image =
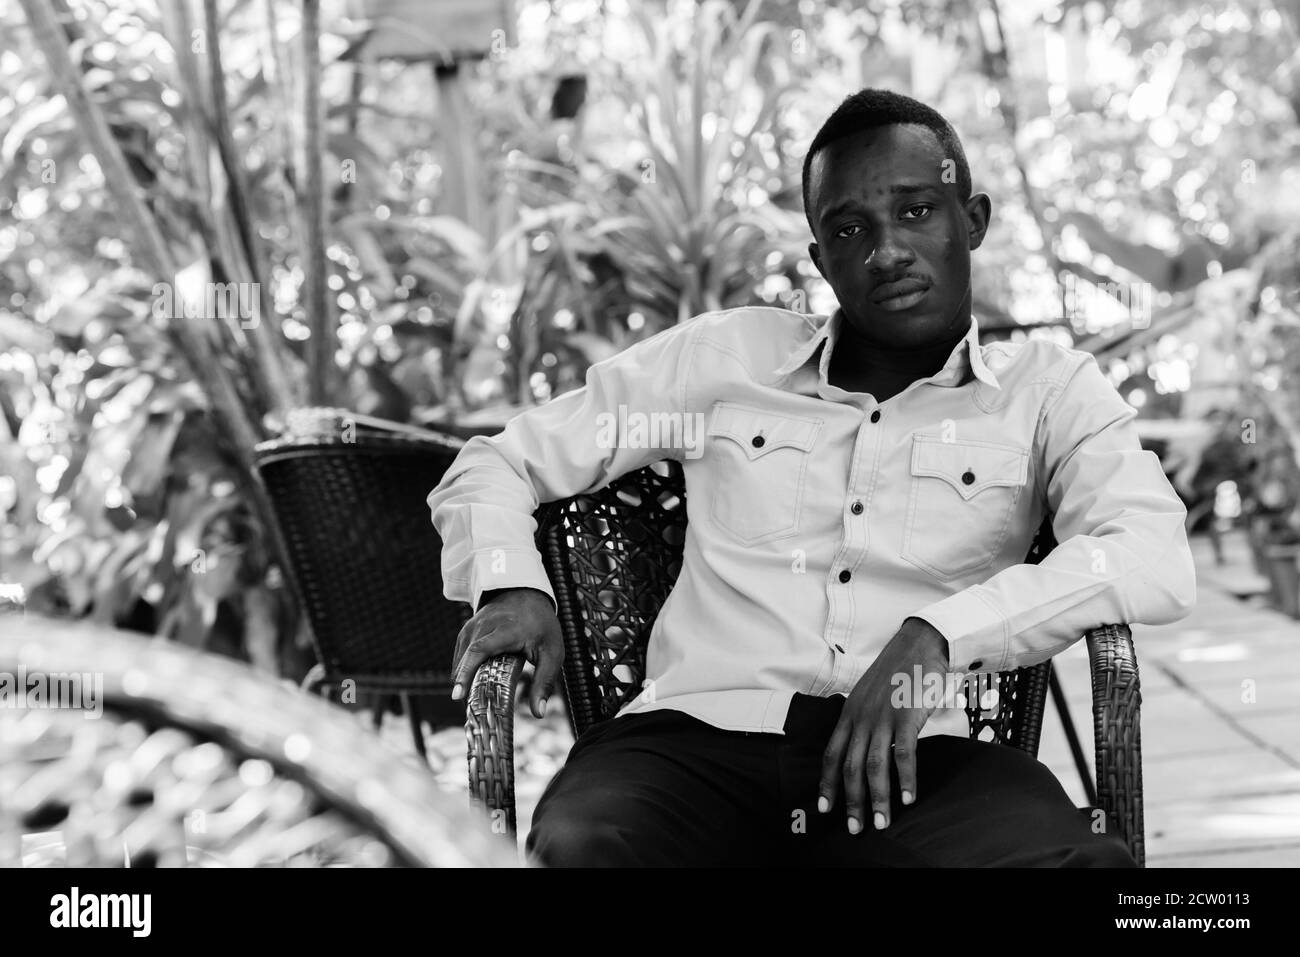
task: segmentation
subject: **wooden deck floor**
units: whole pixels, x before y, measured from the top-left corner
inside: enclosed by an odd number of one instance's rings
[[[1264,606],[1261,597],[1243,601],[1233,596],[1259,588],[1243,537],[1231,534],[1225,541],[1225,566],[1216,568],[1207,538],[1192,539],[1198,570],[1198,603],[1182,622],[1164,626],[1133,626],[1143,692],[1142,739],[1148,867],[1295,866],[1300,863],[1300,623]],[[1063,686],[1088,751],[1091,733],[1088,668],[1081,645],[1058,658]],[[1080,804],[1086,803],[1058,719],[1049,711],[1040,758],[1051,767]]]

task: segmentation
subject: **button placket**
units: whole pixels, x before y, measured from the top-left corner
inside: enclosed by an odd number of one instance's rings
[[[829,686],[834,687],[851,663],[848,657],[847,643],[842,636],[844,630],[839,623],[843,613],[837,615],[837,603],[852,602],[851,596],[842,591],[837,598],[832,597],[831,616],[836,623],[825,638],[832,653],[832,673]],[[858,471],[864,467],[860,460],[860,452],[864,449],[878,449],[880,445],[879,433],[868,434],[865,425],[859,428],[858,438],[854,448],[853,466],[849,476],[849,494],[858,493],[849,501],[848,510],[853,517],[865,515],[865,499],[860,496],[860,482],[864,480]],[[844,528],[845,537],[844,546],[836,560],[851,565],[861,560],[867,550],[864,541],[860,547],[852,547],[851,543],[856,542],[859,531],[865,531],[865,524],[846,522]],[[841,584],[847,584],[852,581],[853,571],[848,567],[841,567],[834,577]],[[880,422],[881,410],[875,409],[864,417],[872,423]],[[874,481],[875,466],[871,466],[869,480]]]
[[[828,690],[836,687],[848,662],[845,641],[842,636],[844,629],[837,623],[841,617],[837,612],[837,604],[852,601],[847,594],[841,593],[838,597],[831,596],[830,618],[837,624],[827,628],[824,638],[833,654],[831,661],[831,672],[826,684]],[[842,568],[836,576],[839,583],[846,583],[851,580],[852,572],[847,568]]]

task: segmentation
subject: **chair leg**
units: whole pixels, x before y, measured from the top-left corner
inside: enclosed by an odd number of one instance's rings
[[[1076,729],[1055,669],[1054,664],[1049,669],[1049,688],[1053,702],[1058,713],[1090,806],[1094,807],[1098,806],[1098,801],[1095,783],[1090,772]]]
[[[407,712],[411,726],[415,747],[417,752],[425,763],[429,763],[425,746],[423,729],[417,702],[418,696],[403,692],[401,696],[402,703]]]

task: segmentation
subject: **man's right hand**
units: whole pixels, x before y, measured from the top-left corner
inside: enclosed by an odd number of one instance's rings
[[[489,658],[505,653],[522,653],[535,668],[530,697],[532,714],[540,719],[545,712],[545,706],[558,678],[564,654],[560,625],[550,598],[543,592],[530,588],[512,588],[487,593],[481,598],[478,612],[464,624],[458,636],[454,658],[455,686],[452,693],[453,700],[460,700],[480,665]]]

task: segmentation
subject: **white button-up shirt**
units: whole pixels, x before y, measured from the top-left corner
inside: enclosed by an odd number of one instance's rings
[[[1184,527],[1186,512],[1153,453],[1140,448],[1132,409],[1109,383],[1090,354],[1043,340],[980,345],[976,320],[942,369],[883,402],[828,384],[828,368],[842,319],[769,308],[742,308],[699,315],[589,367],[585,386],[518,415],[497,436],[471,438],[428,500],[441,538],[445,596],[477,607],[483,591],[526,586],[554,596],[533,541],[537,505],[599,488],[621,475],[667,457],[684,463],[688,524],[681,573],[654,626],[647,649],[647,686],[619,715],[673,708],[725,729],[781,733],[792,694],[847,694],[909,615],[928,621],[946,638],[953,672],[997,672],[1044,661],[1104,623],[1169,623],[1185,616],[1195,602],[1195,573]],[[1049,512],[1058,545],[1040,565],[1022,564],[1036,531]]]

